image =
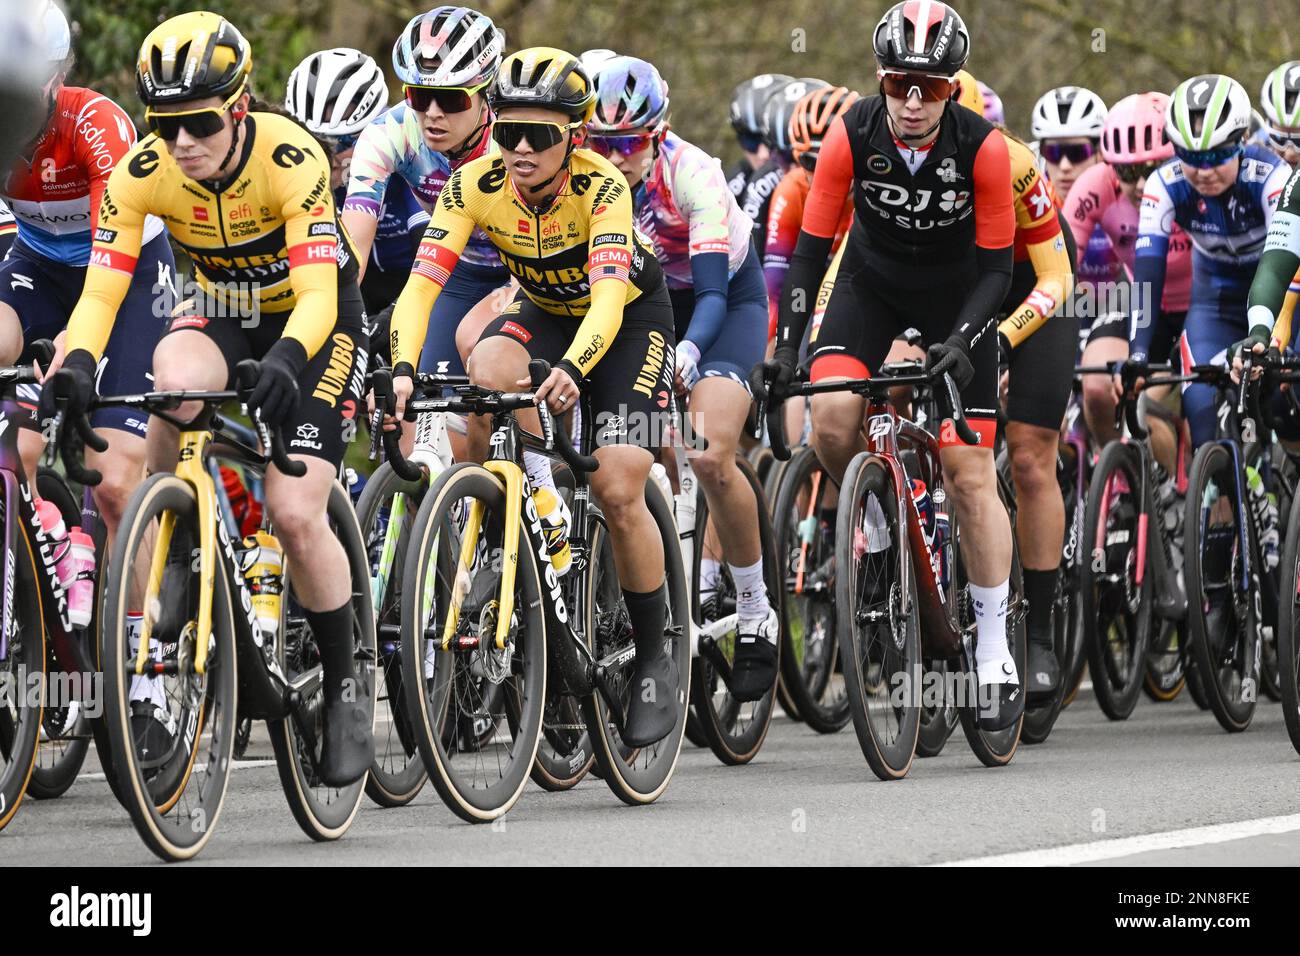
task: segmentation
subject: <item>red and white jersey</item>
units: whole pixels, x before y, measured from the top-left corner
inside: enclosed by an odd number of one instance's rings
[[[55,261],[74,266],[87,265],[95,223],[110,172],[136,142],[136,130],[130,117],[114,101],[89,89],[64,86],[58,94],[53,114],[31,157],[17,159],[0,189],[18,224],[18,236],[25,246]],[[151,216],[145,227],[143,239],[148,241],[164,229],[161,221]]]

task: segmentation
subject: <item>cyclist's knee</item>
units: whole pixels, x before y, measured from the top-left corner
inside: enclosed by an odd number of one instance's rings
[[[985,449],[965,448],[953,448],[945,450],[943,457],[945,487],[956,499],[960,510],[964,513],[994,505],[1000,506],[993,460],[991,453]]]
[[[719,489],[739,476],[735,463],[735,448],[730,445],[723,447],[722,443],[711,443],[708,449],[698,457],[692,460],[692,466],[702,485],[709,489]]]
[[[11,365],[17,361],[23,349],[24,339],[21,321],[15,310],[9,304],[0,302],[0,365]]]
[[[468,371],[469,376],[474,383],[487,388],[511,391],[515,390],[519,379],[527,375],[528,352],[520,345],[497,335],[479,342],[474,346],[470,356]]]
[[[1030,497],[1056,491],[1056,450],[1055,433],[1041,429],[1048,432],[1048,440],[1044,441],[1040,436],[1032,433],[1018,435],[1014,441],[1008,443],[1012,476],[1018,495]]]

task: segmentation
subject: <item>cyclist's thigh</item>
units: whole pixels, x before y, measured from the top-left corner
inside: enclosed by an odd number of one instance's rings
[[[1180,345],[1181,364],[1185,373],[1196,365],[1225,363],[1228,346],[1243,336],[1240,319],[1234,313],[1221,311],[1213,304],[1208,305],[1194,303],[1189,310]],[[1184,417],[1188,422],[1193,445],[1198,446],[1213,439],[1216,425],[1217,389],[1212,385],[1201,383],[1189,383],[1184,388],[1182,399]]]
[[[588,392],[594,425],[595,445],[599,449],[609,445],[629,445],[641,448],[656,448],[662,445],[670,424],[674,344],[672,314],[666,290],[660,289],[647,292],[625,308],[623,322],[608,350],[590,374]]]
[[[479,267],[463,262],[457,266],[430,313],[427,337],[422,351],[419,371],[464,375],[464,365],[457,347],[457,331],[463,319],[483,300],[500,287],[508,276],[503,270]]]
[[[0,267],[0,303],[9,308],[17,319],[19,328],[17,342],[20,352],[15,352],[7,361],[25,361],[30,359],[27,346],[38,339],[52,339],[64,329],[80,294],[85,279],[85,269],[68,266],[42,257],[17,243]]]
[[[243,328],[243,321],[232,309],[213,297],[198,293],[181,302],[163,328],[163,333],[153,351],[152,362],[155,388],[164,389],[227,389],[233,380],[235,366],[241,361],[254,356],[250,340],[253,330]],[[262,322],[282,325],[284,321],[263,315]]]
[[[514,382],[527,376],[527,361],[541,358],[553,365],[561,359],[570,346],[579,324],[576,319],[548,314],[520,291],[511,303],[485,327],[471,355],[470,365],[475,381],[484,384],[496,383],[490,387],[514,387]],[[517,368],[506,370],[500,367],[503,361],[509,362],[509,351],[503,352],[499,346],[499,339],[516,344],[524,350]]]
[[[856,257],[847,252],[842,261],[814,343],[810,363],[810,378],[814,383],[830,378],[862,378],[870,374],[888,354],[894,339],[907,325],[880,293],[881,283],[857,264]]]
[[[1058,314],[1051,317],[1026,340],[1013,350],[1010,363],[1007,414],[1008,420],[1054,430],[1060,427],[1072,388],[1076,328],[1073,320],[1065,315]]]

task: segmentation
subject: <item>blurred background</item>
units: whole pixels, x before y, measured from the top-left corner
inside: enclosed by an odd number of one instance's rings
[[[653,61],[671,86],[673,127],[679,134],[730,163],[739,154],[726,122],[729,96],[735,84],[761,71],[819,78],[867,93],[876,92],[870,34],[889,2],[854,0],[787,0],[762,6],[745,0],[655,0],[639,3],[603,0],[482,0],[471,5],[492,17],[507,33],[507,51],[546,44],[577,52],[602,46]],[[1040,93],[1064,83],[1088,86],[1110,103],[1133,91],[1171,90],[1182,78],[1217,71],[1237,77],[1256,101],[1265,74],[1283,61],[1300,58],[1300,0],[1138,0],[955,0],[973,38],[969,70],[1001,95],[1010,127],[1027,136],[1029,111]],[[436,6],[385,0],[229,0],[217,3],[146,0],[66,0],[75,25],[77,64],[68,83],[93,86],[142,120],[133,82],[134,57],[150,27],[179,12],[209,8],[229,18],[254,45],[254,91],[264,99],[280,101],[290,70],[308,53],[334,46],[353,46],[373,55],[387,69],[394,98],[401,92],[389,69],[393,40],[410,16]]]

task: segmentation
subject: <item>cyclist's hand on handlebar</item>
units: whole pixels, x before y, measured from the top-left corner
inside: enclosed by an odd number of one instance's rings
[[[258,411],[263,423],[272,428],[280,426],[290,419],[296,410],[300,399],[298,381],[307,363],[306,349],[295,339],[281,338],[271,346],[260,361],[260,372],[247,402],[250,411]]]
[[[63,329],[53,340],[54,352],[47,367],[42,370],[37,362],[33,364],[39,381],[43,383],[62,367],[66,356],[66,346],[67,330]]]
[[[553,414],[562,414],[571,410],[576,406],[580,393],[571,365],[563,360],[553,367],[544,382],[534,390],[538,404],[545,401]],[[525,378],[518,381],[518,387],[526,389],[532,388],[531,379]]]
[[[1244,354],[1248,351],[1256,356],[1252,369],[1251,379],[1255,381],[1263,372],[1265,363],[1260,360],[1268,350],[1272,330],[1265,326],[1256,326],[1246,338],[1233,344],[1229,349],[1229,355],[1231,362],[1231,376],[1233,382],[1240,382]]]
[[[785,400],[796,377],[798,358],[798,350],[785,346],[780,346],[775,350],[773,358],[755,365],[750,374],[750,385],[756,399],[766,399],[771,403],[776,404]]]
[[[87,412],[95,394],[95,375],[97,364],[90,352],[79,349],[68,355],[57,372],[48,377],[41,391],[38,420],[44,422],[53,418],[59,409],[60,400],[64,400],[66,415],[69,420],[81,417]]]
[[[1122,399],[1127,391],[1135,396],[1144,386],[1148,368],[1147,357],[1142,353],[1135,353],[1128,356],[1118,369],[1113,379],[1116,401]]]
[[[391,431],[398,428],[406,413],[406,409],[414,390],[414,370],[409,363],[401,362],[393,369],[392,390],[394,405],[391,413],[386,410],[383,422],[383,431]]]
[[[965,388],[974,377],[974,370],[969,353],[969,346],[959,336],[953,335],[943,342],[931,345],[927,351],[927,373],[937,379],[945,373],[950,375],[959,391]]]

